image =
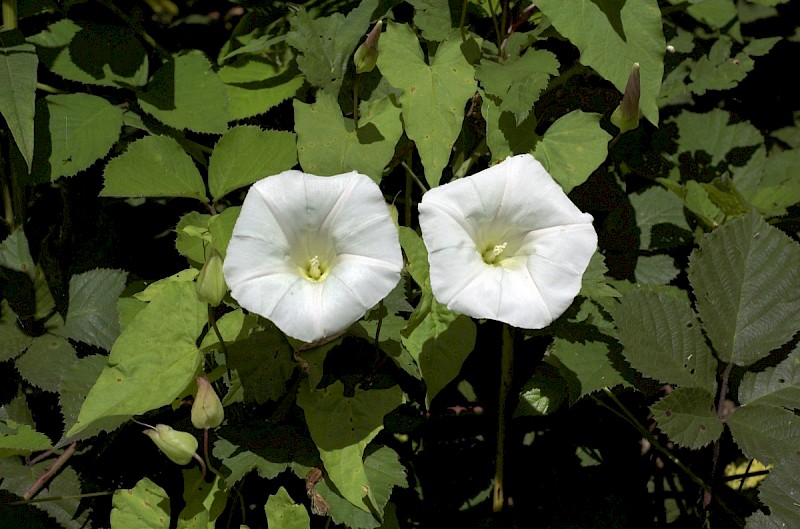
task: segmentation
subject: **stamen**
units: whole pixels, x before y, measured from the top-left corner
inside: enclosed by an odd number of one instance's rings
[[[507,243],[505,242],[499,245],[496,245],[492,248],[485,251],[482,255],[484,261],[488,264],[496,264],[499,258],[507,247]]]
[[[309,278],[313,280],[319,280],[322,275],[322,271],[320,267],[320,262],[318,256],[314,256],[314,257],[310,259],[309,263],[308,274]]]

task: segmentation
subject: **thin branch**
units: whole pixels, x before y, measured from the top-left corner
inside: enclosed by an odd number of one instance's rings
[[[35,482],[22,496],[23,499],[30,500],[60,469],[74,453],[76,449],[77,442],[73,442],[55,461]]]

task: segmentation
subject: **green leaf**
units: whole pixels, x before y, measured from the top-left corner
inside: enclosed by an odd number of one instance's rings
[[[398,230],[400,243],[407,260],[408,264],[406,268],[414,280],[421,286],[425,286],[429,281],[429,267],[427,250],[421,237],[415,231],[408,227],[404,226],[400,226]]]
[[[7,300],[3,299],[0,303],[0,363],[15,358],[29,347],[33,339],[22,331],[17,324],[17,316],[10,307]]]
[[[721,224],[725,219],[725,215],[716,204],[712,201],[706,188],[701,184],[693,180],[686,182],[684,199],[686,208],[699,217],[707,227],[715,228]]]
[[[224,468],[228,470],[225,478],[228,486],[232,486],[246,476],[251,470],[256,470],[261,478],[272,479],[288,468],[288,463],[269,460],[251,451],[236,445],[221,437],[214,442],[213,454],[222,461]],[[289,458],[295,457],[292,454]]]
[[[560,118],[548,128],[540,142],[536,144],[533,155],[562,187],[567,194],[575,187],[585,182],[594,170],[604,162],[608,153],[608,146],[611,136],[602,129],[599,124],[601,115],[575,110]]]
[[[277,492],[269,497],[265,506],[265,510],[269,527],[274,527],[282,529],[306,529],[310,527],[310,519],[307,511],[304,505],[300,504],[295,504],[284,487],[280,487]]]
[[[291,348],[281,333],[274,326],[265,331],[256,332],[245,338],[236,340],[228,345],[228,357],[231,369],[236,369],[243,387],[245,402],[251,402],[263,403],[279,400],[286,391],[286,386],[294,371],[295,365]],[[265,362],[265,357],[270,360]]]
[[[49,95],[37,103],[36,126],[38,140],[34,156],[34,171],[47,177],[53,181],[62,176],[72,176],[88,168],[95,162],[106,155],[119,138],[122,125],[122,109],[97,96],[85,94]]]
[[[711,164],[717,164],[723,160],[728,152],[738,147],[747,147],[763,143],[763,138],[759,131],[748,122],[729,124],[731,116],[729,112],[719,109],[715,109],[707,113],[701,114],[684,111],[673,120],[677,124],[679,137],[678,142],[679,152],[690,152],[703,151],[711,155]]]
[[[15,364],[22,377],[35,386],[50,392],[58,392],[61,384],[61,377],[78,359],[75,351],[68,341],[60,337],[48,334],[34,338],[30,346],[24,354],[17,359]]]
[[[592,256],[588,266],[582,277],[582,282],[580,295],[595,300],[605,300],[609,298],[616,298],[621,295],[614,287],[609,284],[609,278],[605,277],[608,271],[603,254],[599,252],[595,252]]]
[[[215,529],[217,521],[224,511],[228,498],[228,485],[221,476],[215,476],[212,482],[208,483],[204,480],[200,469],[196,467],[183,470],[183,497],[185,505],[178,517],[176,529]]]
[[[550,20],[555,28],[579,49],[582,63],[591,67],[623,93],[633,64],[638,62],[640,66],[641,88],[640,107],[645,118],[656,126],[659,121],[656,99],[659,93],[663,74],[663,57],[666,44],[661,27],[661,12],[656,0],[629,0],[623,3],[609,2],[588,2],[581,0],[540,0],[536,5]]]
[[[769,523],[759,527],[779,529],[783,528],[800,526],[800,511],[797,507],[800,503],[800,462],[794,457],[781,462],[774,467],[759,488],[759,498],[770,510]],[[748,519],[747,529],[755,529],[751,524],[751,519]]]
[[[133,295],[136,300],[148,302],[158,297],[169,284],[176,282],[193,282],[200,272],[197,269],[189,268],[162,279],[149,284],[144,290]]]
[[[354,505],[367,512],[377,504],[362,457],[366,447],[383,427],[384,416],[402,403],[402,392],[398,386],[385,389],[372,389],[368,391],[356,389],[352,397],[343,396],[344,386],[338,381],[322,390],[312,390],[305,384],[297,396],[297,403],[303,409],[312,438],[317,446],[330,478],[344,497]]]
[[[119,87],[143,86],[147,81],[149,61],[146,51],[132,30],[123,25],[98,25],[82,22],[82,26],[69,19],[62,19],[52,24],[45,30],[29,38],[28,41],[36,45],[38,55],[50,71],[66,79],[85,84]]]
[[[449,161],[451,150],[461,130],[464,114],[464,105],[476,90],[473,67],[467,62],[461,50],[461,37],[457,31],[452,31],[448,39],[441,43],[429,66],[425,61],[416,35],[410,26],[389,21],[386,30],[379,43],[378,67],[391,85],[404,91],[400,98],[406,134],[415,143],[420,155],[428,184],[433,188],[438,185],[443,170]]]
[[[359,128],[354,130],[352,120],[343,118],[335,97],[320,92],[314,105],[306,105],[298,100],[294,100],[295,126],[298,136],[297,150],[301,164],[306,171],[320,175],[331,175],[356,170],[365,174],[380,184],[384,169],[394,154],[396,144],[403,132],[399,109],[388,97],[371,102],[359,119]]]
[[[730,429],[734,439],[743,453],[747,458],[756,459],[764,463],[777,463],[795,458],[800,448],[800,418],[792,412],[778,407],[758,405],[746,405],[736,409],[727,420],[727,424]]]
[[[515,118],[511,112],[501,112],[496,99],[486,95],[484,91],[479,90],[482,100],[481,113],[486,123],[486,141],[492,155],[491,164],[497,164],[512,155],[531,152],[540,138],[536,133],[537,120],[535,114],[529,113],[528,117],[521,124],[516,124]]]
[[[218,75],[225,85],[230,101],[228,112],[228,120],[238,120],[264,113],[281,102],[294,96],[304,82],[304,78],[288,61],[282,65],[276,65],[256,57],[238,58],[234,64],[225,66],[219,70]]]
[[[128,420],[129,415],[106,418],[96,421],[90,426],[81,432],[79,436],[69,438],[65,435],[77,422],[80,410],[85,399],[90,390],[95,384],[107,363],[107,357],[103,355],[93,355],[76,360],[69,368],[65,370],[61,382],[59,400],[60,408],[64,421],[64,435],[58,444],[63,445],[78,438],[85,439],[103,431],[112,431]]]
[[[650,408],[659,427],[672,441],[681,446],[691,449],[697,449],[707,445],[721,436],[723,430],[723,426],[716,414],[713,395],[706,390],[694,387],[676,388],[668,395],[656,403]]]
[[[97,269],[71,276],[69,290],[69,306],[64,331],[69,338],[110,350],[120,332],[119,319],[116,303],[125,286],[127,273],[121,270]]]
[[[571,342],[561,338],[556,338],[550,348],[545,361],[557,368],[568,385],[570,406],[586,395],[605,388],[613,388],[619,385],[626,387],[632,386],[620,374],[620,366],[616,367],[609,356],[609,349],[607,344],[600,342],[591,342],[581,343]]]
[[[32,281],[36,275],[36,267],[30,252],[28,241],[22,228],[18,227],[7,236],[0,245],[0,266],[25,273]]]
[[[753,155],[747,165],[741,168],[732,168],[734,175],[733,180],[736,187],[746,199],[762,213],[768,216],[781,216],[787,214],[787,208],[800,202],[800,179],[797,178],[796,169],[800,164],[800,149],[795,149],[774,153],[767,157],[765,148],[761,146]]]
[[[800,346],[796,346],[794,350],[787,359],[774,367],[770,367],[759,373],[748,372],[744,376],[739,386],[738,401],[743,405],[762,405],[783,407],[791,409],[800,407]]]
[[[120,489],[114,492],[112,500],[112,510],[110,516],[111,529],[168,529],[170,525],[170,499],[166,492],[148,478],[143,478],[131,489]]]
[[[689,90],[699,95],[703,95],[710,90],[727,90],[736,87],[755,68],[755,62],[748,52],[749,45],[742,51],[732,56],[731,51],[733,44],[732,38],[722,35],[714,42],[707,56],[702,56],[696,61],[690,64],[690,78],[692,82],[689,86]],[[766,39],[760,39],[752,42],[754,51],[753,55],[757,55],[764,50],[756,48],[771,48],[781,37]]]
[[[528,116],[542,91],[546,88],[551,77],[558,74],[559,63],[554,54],[545,50],[530,49],[521,57],[511,56],[502,63],[498,63],[487,59],[481,60],[480,66],[476,67],[475,76],[480,82],[485,92],[499,100],[498,111],[503,112],[511,112],[515,117],[516,125],[520,125]]]
[[[313,19],[304,8],[298,9],[290,20],[291,30],[286,37],[288,43],[300,52],[297,58],[297,65],[311,85],[323,88],[328,94],[337,95],[345,74],[347,66],[360,39],[367,33],[373,12],[378,4],[378,0],[363,0],[356,8],[351,10],[346,17],[340,13],[335,13],[331,16]]]
[[[729,222],[704,237],[699,247],[691,254],[688,273],[697,298],[696,305],[706,331],[721,361],[746,366],[764,357],[771,351],[788,341],[800,327],[800,299],[797,295],[797,286],[800,282],[800,246],[781,231],[769,225],[754,212]]]
[[[662,383],[668,383],[686,387],[701,388],[707,392],[713,392],[716,385],[716,362],[707,346],[698,321],[688,301],[662,292],[643,288],[628,292],[621,297],[619,305],[610,310],[618,330],[618,339],[624,348],[623,354],[631,366],[645,375]]]
[[[641,193],[627,195],[635,211],[636,221],[640,231],[640,249],[650,249],[658,246],[653,236],[655,227],[660,224],[670,224],[687,231],[691,231],[684,214],[682,201],[673,193],[661,187],[652,187]]]
[[[409,2],[414,8],[414,25],[419,28],[424,39],[431,41],[441,42],[447,38],[453,25],[450,11],[449,2],[438,0],[410,0]]]
[[[709,25],[713,28],[721,28],[725,26],[736,16],[737,10],[732,0],[708,0],[697,4],[688,6],[686,11],[692,16],[699,21]]]
[[[48,437],[42,433],[38,432],[30,426],[18,423],[10,419],[8,420],[0,420],[0,458],[3,458],[16,455],[27,455],[33,452],[38,451],[47,450],[52,446]]]
[[[679,269],[675,266],[673,258],[668,255],[658,254],[660,255],[642,256],[638,258],[634,274],[638,284],[647,285],[667,285],[679,275]]]
[[[144,308],[124,330],[115,343],[108,359],[108,365],[90,391],[81,409],[77,423],[66,434],[71,436],[81,431],[98,419],[118,415],[137,415],[169,403],[192,382],[201,358],[195,343],[207,320],[207,307],[197,299],[194,284],[190,282],[173,282],[165,285],[161,292]]]
[[[22,33],[16,30],[0,31],[0,86],[4,87],[0,92],[0,110],[19,150],[26,162],[28,170],[31,171],[34,149],[34,115],[38,59],[33,45],[25,42]]]
[[[158,69],[144,91],[139,93],[139,104],[143,110],[168,126],[178,129],[187,129],[194,132],[220,134],[226,131],[229,118],[227,110],[228,102],[226,87],[216,74],[207,58],[200,51],[191,51],[185,54],[177,56]]]
[[[251,184],[263,178],[291,168],[297,161],[294,133],[282,131],[264,131],[254,126],[238,126],[227,131],[216,145],[210,159],[208,172],[209,176],[209,188],[214,201],[218,200],[234,190]]]
[[[110,161],[104,170],[105,184],[99,196],[124,197],[187,197],[205,201],[206,194],[204,182],[190,156],[184,151],[176,140],[163,136],[146,136],[129,145],[126,152]]]
[[[426,405],[429,409],[432,400],[441,390],[457,376],[463,363],[474,348],[477,332],[476,326],[470,318],[455,313],[434,300],[431,309],[419,325],[402,337],[402,342],[419,366],[426,385]]]

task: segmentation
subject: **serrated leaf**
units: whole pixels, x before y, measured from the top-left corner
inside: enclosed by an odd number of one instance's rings
[[[97,420],[112,416],[141,414],[169,403],[192,382],[200,361],[200,353],[196,345],[196,341],[207,320],[207,307],[197,299],[194,284],[190,282],[173,282],[165,285],[160,293],[135,318],[125,329],[114,344],[105,369],[89,392],[81,409],[77,423],[67,432],[68,436],[77,434]]]
[[[602,4],[580,0],[540,0],[536,5],[550,20],[555,28],[580,50],[582,63],[591,67],[623,93],[633,64],[640,63],[641,86],[640,107],[645,118],[655,125],[659,123],[657,101],[664,69],[663,59],[666,44],[661,27],[661,12],[656,0],[629,0],[623,3]]]
[[[800,246],[779,230],[769,225],[754,212],[729,222],[704,237],[699,247],[691,254],[688,273],[697,298],[696,306],[705,329],[720,359],[724,362],[732,361],[738,365],[748,365],[766,356],[769,352],[785,343],[800,327]]]
[[[712,394],[704,389],[693,387],[676,388],[668,395],[656,403],[650,408],[659,427],[672,441],[681,446],[692,449],[697,449],[707,445],[721,436],[723,429],[723,425],[717,417]]]
[[[125,286],[127,273],[121,270],[97,269],[72,276],[69,287],[69,304],[64,331],[69,338],[110,350],[120,332],[119,319],[116,303]]]
[[[32,281],[36,276],[36,267],[31,255],[27,238],[22,228],[18,227],[7,236],[0,245],[0,266],[25,273]]]
[[[729,124],[731,116],[729,112],[719,109],[715,109],[707,113],[701,114],[684,111],[673,120],[677,124],[679,136],[678,141],[679,152],[690,152],[703,151],[711,155],[711,164],[717,164],[723,160],[728,152],[735,148],[753,146],[763,142],[763,138],[759,131],[748,122]]]
[[[483,91],[479,90],[482,100],[481,113],[486,123],[486,142],[492,156],[491,162],[495,164],[512,155],[531,152],[540,138],[536,133],[537,120],[535,114],[530,114],[521,124],[516,124],[515,117],[509,112],[501,112],[499,106],[495,99],[486,95]]]
[[[268,460],[253,452],[236,445],[223,438],[219,438],[214,442],[213,454],[222,461],[223,467],[229,471],[225,477],[228,486],[232,486],[246,476],[251,470],[256,470],[260,478],[273,479],[288,467],[288,462],[276,462]]]
[[[520,125],[528,116],[542,91],[546,88],[551,77],[558,74],[559,63],[554,54],[545,50],[529,49],[522,57],[511,57],[501,64],[484,58],[475,70],[475,76],[480,82],[486,93],[499,99],[498,111],[503,112],[510,112],[515,115],[516,125]]]
[[[800,346],[798,346],[789,357],[775,367],[770,367],[759,373],[747,372],[744,376],[739,386],[738,401],[743,405],[749,405],[753,404],[783,407],[791,409],[800,408]]]
[[[608,154],[608,146],[611,136],[602,129],[599,124],[601,115],[575,110],[557,120],[548,128],[540,142],[536,144],[533,155],[562,187],[567,194],[575,187],[585,182],[594,170],[604,162]]]
[[[106,155],[119,138],[122,125],[122,109],[113,105],[103,98],[86,94],[49,95],[37,103],[36,118],[37,143],[34,155],[34,170],[53,181],[63,176],[72,176],[88,168],[99,159]]]
[[[640,249],[650,249],[653,244],[653,229],[660,224],[670,224],[690,232],[690,228],[687,222],[683,210],[683,203],[675,194],[663,188],[657,187],[652,187],[641,193],[628,195],[635,212],[637,225],[640,230]]]
[[[31,171],[34,149],[34,113],[37,77],[38,58],[34,46],[25,42],[22,32],[16,30],[0,31],[0,86],[4,87],[0,92],[0,113],[5,119],[13,138],[27,165],[27,169]]]
[[[610,310],[618,330],[617,338],[624,347],[623,354],[631,366],[645,375],[662,383],[668,383],[686,387],[702,388],[708,392],[713,392],[716,385],[716,362],[707,346],[698,321],[687,299],[678,298],[662,292],[648,289],[637,289],[624,294],[619,300],[620,304]]]
[[[694,94],[703,95],[710,90],[727,90],[736,87],[755,68],[755,61],[745,52],[738,53],[732,56],[731,51],[734,41],[729,37],[722,34],[714,43],[706,56],[702,56],[696,61],[690,64],[690,77],[692,84],[688,87]]]
[[[344,497],[354,505],[367,512],[377,504],[363,460],[364,449],[383,427],[383,418],[402,402],[402,392],[398,386],[385,389],[371,389],[367,391],[356,389],[352,397],[344,397],[344,385],[338,381],[322,390],[312,390],[305,384],[296,398],[298,405],[303,409],[312,438],[317,446],[330,478]]]
[[[336,12],[330,16],[313,19],[304,8],[298,9],[290,20],[291,30],[286,37],[287,42],[301,53],[296,58],[298,66],[310,84],[322,88],[330,94],[337,94],[346,72],[347,66],[359,40],[367,31],[372,15],[378,4],[377,0],[364,0],[346,16]]]
[[[746,529],[767,528],[784,529],[788,527],[795,527],[800,526],[800,511],[798,507],[800,503],[800,464],[797,457],[793,457],[781,462],[774,467],[760,487],[759,492],[759,499],[770,509],[769,524],[759,525],[751,524],[752,516],[748,521]]]
[[[470,318],[455,313],[443,305],[434,300],[429,311],[421,322],[402,336],[401,340],[419,366],[426,388],[426,407],[430,408],[430,403],[439,392],[457,376],[463,363],[474,348],[477,334],[476,326]]]
[[[295,364],[291,348],[279,331],[274,326],[265,331],[256,332],[245,338],[236,340],[228,345],[228,357],[231,369],[236,369],[244,390],[244,397],[246,402],[255,402],[263,404],[269,401],[276,401],[284,395],[287,383],[290,379],[295,368]]]
[[[355,170],[367,175],[379,183],[384,169],[394,154],[395,146],[403,131],[399,108],[388,98],[372,101],[359,119],[359,128],[354,130],[352,120],[343,118],[336,98],[325,93],[318,93],[316,102],[310,105],[294,100],[295,128],[298,135],[297,149],[300,163],[305,171],[320,175],[332,175]]]
[[[210,159],[208,171],[209,189],[214,200],[218,200],[234,190],[251,184],[263,178],[291,168],[297,161],[296,138],[294,133],[282,131],[264,130],[254,126],[240,126],[231,129],[225,133],[215,146]]]
[[[675,266],[673,258],[668,255],[658,254],[659,255],[641,256],[637,259],[636,267],[634,273],[637,283],[644,285],[667,285],[679,275],[679,269]]]
[[[619,297],[620,293],[612,286],[609,283],[609,279],[605,276],[608,271],[606,266],[604,257],[601,252],[596,252],[592,256],[588,266],[582,277],[582,282],[580,294],[590,299],[601,300]]]
[[[745,456],[751,459],[757,459],[765,463],[777,463],[796,455],[800,449],[800,419],[792,412],[782,408],[754,404],[738,407],[727,420],[727,424],[730,429],[734,439]]]
[[[447,40],[441,43],[429,66],[425,61],[416,35],[410,26],[389,21],[379,44],[378,67],[391,85],[404,91],[400,98],[406,135],[415,143],[425,170],[426,180],[431,187],[437,186],[444,168],[449,161],[451,150],[460,132],[464,116],[464,106],[476,89],[473,67],[466,61],[461,50],[461,38],[458,32],[452,31]]]
[[[575,403],[584,396],[604,388],[613,388],[617,386],[630,387],[630,383],[624,379],[609,357],[609,349],[607,344],[600,342],[591,342],[581,343],[571,342],[561,338],[556,338],[550,348],[545,361],[558,369],[568,385],[570,405]]]
[[[310,519],[307,511],[304,505],[300,504],[295,504],[284,487],[280,487],[276,493],[268,498],[265,509],[267,520],[269,527],[274,527],[282,529],[307,529],[310,525]]]
[[[163,123],[177,129],[187,129],[194,132],[221,134],[227,130],[228,114],[228,101],[226,87],[216,74],[207,58],[200,51],[191,51],[185,54],[177,56],[158,69],[144,91],[139,93],[138,100],[142,109]]]
[[[225,66],[219,70],[218,75],[225,85],[230,102],[228,110],[228,120],[238,120],[264,113],[283,101],[294,96],[302,85],[305,79],[288,61],[282,65],[276,65],[256,57],[239,58],[231,65]]]
[[[17,316],[10,307],[7,300],[3,299],[0,303],[0,363],[15,358],[29,347],[33,339],[22,331],[17,324]]]
[[[110,516],[111,529],[168,529],[170,525],[170,499],[166,492],[148,478],[143,478],[131,489],[122,489],[115,491],[112,500],[112,508]]]
[[[123,25],[103,25],[89,24],[84,22],[80,25],[69,19],[62,19],[50,25],[43,31],[30,37],[28,41],[36,45],[38,55],[49,70],[65,79],[91,85],[124,87],[144,85],[147,80],[149,63],[147,53],[131,29]]]
[[[104,171],[105,185],[99,196],[122,197],[187,197],[205,201],[205,184],[191,158],[174,139],[163,136],[146,136],[129,145],[127,151],[110,161]]]
[[[35,386],[50,392],[58,392],[63,374],[77,361],[77,354],[67,340],[50,334],[44,334],[33,339],[32,343],[25,353],[17,359],[15,364],[22,377]]]
[[[3,458],[16,455],[26,455],[36,451],[42,451],[51,448],[51,443],[48,437],[42,433],[38,432],[30,426],[18,423],[10,419],[8,420],[0,420],[0,458]]]

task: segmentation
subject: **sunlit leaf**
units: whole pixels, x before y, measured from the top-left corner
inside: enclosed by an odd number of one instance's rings
[[[582,397],[604,388],[613,388],[617,386],[630,387],[630,383],[623,378],[620,373],[620,366],[615,364],[609,356],[610,351],[607,344],[600,342],[575,343],[557,337],[551,346],[545,361],[557,368],[568,385],[570,404],[573,404]]]
[[[0,84],[3,88],[0,92],[0,110],[19,150],[26,162],[28,170],[31,169],[34,150],[34,107],[36,91],[38,58],[34,46],[26,42],[21,32],[17,30],[0,31]]]
[[[789,340],[800,327],[800,246],[779,230],[769,225],[755,213],[732,220],[706,236],[690,258],[689,278],[697,296],[696,305],[706,331],[720,359],[725,362],[732,361],[739,365],[748,365],[760,359]]]
[[[393,86],[404,91],[400,97],[406,134],[415,143],[420,155],[428,184],[433,188],[438,185],[443,170],[449,160],[452,147],[460,131],[464,116],[464,106],[476,89],[473,67],[467,62],[461,50],[461,36],[455,31],[437,48],[435,57],[430,60],[430,65],[426,63],[417,37],[410,26],[389,21],[379,44],[378,66],[381,72]]]
[[[281,66],[260,60],[256,57],[249,57],[245,59],[238,59],[234,64],[222,67],[218,73],[219,77],[225,84],[225,88],[230,99],[228,114],[228,120],[238,120],[264,113],[281,102],[294,96],[304,82],[304,77],[288,62]]]
[[[69,306],[64,331],[69,338],[110,350],[120,331],[118,312],[116,306],[116,301],[124,289],[127,273],[121,270],[97,269],[80,274],[76,274],[70,279],[69,298]]]
[[[289,495],[284,487],[280,487],[277,492],[269,497],[265,506],[265,510],[269,526],[284,529],[307,529],[310,525],[310,519],[307,511],[304,505],[295,503]]]
[[[110,517],[111,529],[168,529],[170,525],[170,498],[164,490],[146,477],[139,480],[133,489],[120,489],[114,492]]]
[[[22,228],[18,227],[9,234],[0,244],[0,266],[25,273],[33,280],[36,274],[36,267],[30,252],[28,241]]]
[[[797,177],[796,169],[800,164],[800,149],[796,148],[791,150],[775,152],[768,157],[764,146],[758,148],[746,166],[739,168],[732,168],[734,184],[744,197],[762,213],[768,216],[777,216],[786,215],[788,207],[800,202],[800,181]]]
[[[42,433],[38,432],[33,428],[27,425],[18,423],[12,420],[0,420],[0,458],[3,458],[15,455],[26,455],[36,451],[48,450],[52,446],[48,437]]]
[[[414,24],[422,33],[423,38],[432,41],[442,41],[447,38],[453,25],[451,19],[451,15],[449,2],[437,0],[410,0],[409,2],[414,8]]]
[[[681,112],[674,120],[678,127],[678,143],[679,151],[693,153],[697,151],[703,151],[711,155],[711,163],[716,164],[723,160],[730,151],[737,147],[746,147],[756,145],[763,142],[763,137],[754,126],[747,122],[741,122],[730,124],[731,114],[723,109],[714,109],[708,113],[700,114],[687,111]]]
[[[707,445],[721,436],[723,429],[723,425],[717,417],[713,396],[708,391],[699,388],[687,387],[677,389],[656,403],[650,408],[660,429],[666,433],[672,441],[681,446],[692,449],[697,449]]]
[[[215,476],[210,484],[202,478],[201,470],[195,466],[183,470],[183,497],[185,505],[178,517],[177,524],[177,529],[215,529],[216,522],[223,513],[228,499],[228,486],[225,480],[220,476]]]
[[[683,203],[675,194],[661,187],[651,187],[643,192],[629,195],[629,199],[635,211],[637,225],[640,230],[640,249],[650,249],[658,244],[653,237],[656,226],[666,224],[674,225],[683,230],[691,231],[683,211]]]

